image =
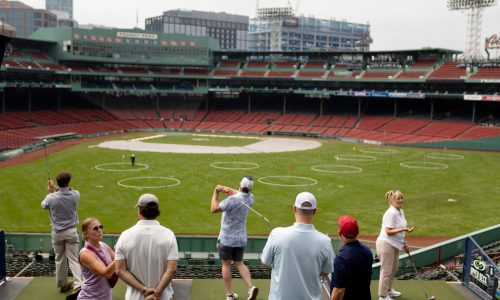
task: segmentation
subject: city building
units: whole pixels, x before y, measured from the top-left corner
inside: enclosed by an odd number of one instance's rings
[[[1,21],[0,22],[0,34],[13,37],[16,36],[16,29],[12,26]]]
[[[257,51],[319,51],[340,50],[344,51],[353,50],[368,51],[372,40],[370,36],[370,24],[365,24],[353,23],[345,21],[318,19],[313,17],[295,16],[288,11],[281,11],[268,9],[267,11],[260,10],[257,18],[250,20],[249,37],[249,49]]]
[[[0,20],[5,23],[12,25],[16,30],[16,35],[19,37],[27,37],[39,28],[46,27],[57,27],[57,16],[52,12],[42,9],[35,9],[19,1],[0,1]]]
[[[248,50],[248,33],[249,17],[240,15],[230,14],[222,12],[209,12],[189,10],[171,10],[165,12],[160,16],[145,19],[145,30],[167,33],[185,34],[189,36],[193,36],[210,37],[215,38],[219,42],[221,49],[225,49]]]
[[[46,9],[53,12],[65,12],[69,15],[69,19],[73,19],[73,0],[45,0],[46,2]]]
[[[77,22],[73,18],[73,0],[46,0],[46,10],[48,10],[57,15],[58,22],[58,27],[77,27]]]

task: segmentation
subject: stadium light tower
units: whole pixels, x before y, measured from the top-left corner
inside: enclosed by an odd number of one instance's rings
[[[496,5],[496,0],[448,0],[448,8],[451,10],[460,10],[467,14],[467,28],[465,58],[467,60],[474,61],[479,60],[482,56],[480,50],[480,46],[482,26],[482,15],[484,10],[488,7]]]

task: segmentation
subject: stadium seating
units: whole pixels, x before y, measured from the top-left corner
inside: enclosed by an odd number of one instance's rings
[[[207,69],[184,69],[183,74],[186,76],[208,76],[210,71]]]
[[[432,72],[428,77],[428,79],[441,79],[439,80],[446,79],[460,79],[466,75],[466,69],[457,67],[457,63],[455,62],[444,62],[440,67]]]
[[[470,78],[475,79],[475,78],[482,79],[480,78],[489,79],[491,78],[496,79],[500,79],[500,67],[481,67],[477,72],[470,76]]]
[[[413,69],[420,68],[433,68],[433,67],[437,62],[436,60],[428,59],[421,59],[423,60],[418,60],[416,61],[411,65]]]
[[[379,116],[369,116],[365,115],[361,120],[356,128],[359,129],[372,131],[377,129],[390,122],[392,119],[391,117]]]
[[[427,119],[400,118],[398,118],[393,120],[385,125],[377,129],[380,131],[408,134],[413,133],[429,124],[431,121]]]
[[[425,77],[427,74],[427,72],[418,71],[410,70],[406,70],[395,76],[395,78],[400,79],[420,79],[421,77]]]
[[[431,103],[439,113],[433,115],[439,119],[451,117],[441,113],[443,106],[449,107],[448,99],[462,100],[463,94],[494,95],[498,92],[493,85],[482,87],[483,82],[495,83],[500,77],[500,66],[482,66],[469,77],[473,81],[451,82],[438,82],[444,80],[462,81],[468,74],[464,64],[446,61],[440,53],[425,54],[408,65],[391,59],[364,56],[350,59],[343,56],[318,54],[298,55],[293,58],[278,55],[256,56],[228,53],[217,54],[205,63],[196,64],[132,65],[126,62],[106,63],[71,60],[57,61],[40,49],[28,46],[22,41],[23,48],[9,51],[1,66],[6,75],[3,84],[7,112],[0,114],[1,149],[11,149],[35,142],[39,136],[72,132],[85,135],[140,129],[240,132],[260,134],[278,133],[329,137],[336,136],[400,143],[474,139],[500,136],[497,127],[474,126],[466,114],[471,110],[472,102],[461,103],[454,111],[453,120],[432,121],[426,114]],[[478,119],[494,123],[499,118],[495,101],[476,101]],[[362,117],[358,118],[356,94],[343,94],[344,91],[382,91],[376,99],[365,97],[360,101]],[[391,111],[397,100],[398,112],[403,106],[406,112],[416,107],[418,114],[401,115],[394,119]],[[310,108],[318,108],[317,91],[325,92],[320,116]],[[219,88],[231,90],[230,101],[215,91]],[[73,106],[71,97],[84,98],[86,102]],[[414,98],[410,94],[424,95],[423,100]],[[369,112],[364,105],[372,100]],[[403,60],[410,56],[414,59],[417,55],[410,53]],[[441,85],[446,86],[445,90],[439,90]],[[395,100],[399,93],[402,99]],[[226,60],[216,61],[227,56]]]
[[[302,65],[302,70],[325,70],[328,65],[329,64],[325,61],[308,61]]]
[[[271,69],[266,76],[271,77],[283,77],[288,78],[292,77],[296,74],[297,70],[297,63],[295,62],[283,61],[278,61],[271,64]]]
[[[470,128],[458,136],[457,139],[461,140],[472,139],[476,139],[494,137],[500,136],[500,127],[491,127],[475,126]]]
[[[415,134],[422,135],[445,138],[454,138],[463,133],[472,127],[472,124],[464,122],[440,121],[433,121],[426,126],[415,132]]]
[[[324,71],[316,71],[302,70],[297,73],[297,77],[306,78],[321,78],[325,76],[326,72]]]

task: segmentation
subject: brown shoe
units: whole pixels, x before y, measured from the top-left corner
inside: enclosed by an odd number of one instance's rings
[[[60,287],[60,291],[61,293],[65,293],[71,290],[72,289],[73,281],[71,281],[73,280],[69,281],[65,284]]]
[[[79,294],[81,290],[81,288],[79,287],[74,289],[73,289],[71,293],[70,294],[66,296],[66,300],[75,300],[77,299]]]

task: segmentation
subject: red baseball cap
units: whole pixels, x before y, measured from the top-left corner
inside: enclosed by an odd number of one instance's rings
[[[359,233],[359,227],[356,219],[353,217],[349,215],[341,215],[338,219],[339,231],[342,235],[348,238],[355,238]]]

